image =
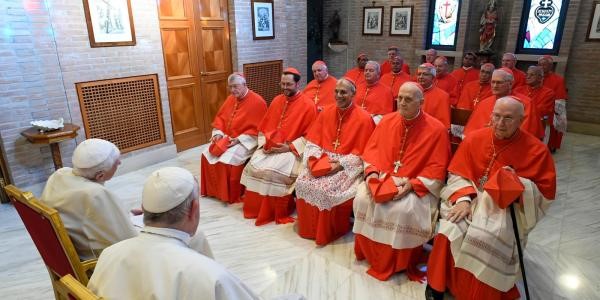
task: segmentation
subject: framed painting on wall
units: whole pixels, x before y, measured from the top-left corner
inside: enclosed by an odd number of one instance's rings
[[[130,0],[83,0],[84,10],[90,43],[91,47],[130,46],[136,45],[136,40],[133,20]]]
[[[370,7],[363,7],[363,26],[362,35],[382,35],[383,11],[384,10],[383,6],[374,6]]]
[[[396,6],[391,6],[390,23],[390,35],[396,35],[409,36],[411,35],[412,19],[412,12],[413,6],[402,6],[404,7]]]
[[[587,41],[600,41],[600,1],[596,1],[593,6],[592,8],[592,12],[586,38]]]
[[[252,0],[251,3],[252,20],[253,34],[253,40],[274,39],[275,35],[274,30],[274,5],[272,0]]]

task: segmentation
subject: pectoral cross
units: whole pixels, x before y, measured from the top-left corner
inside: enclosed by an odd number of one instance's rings
[[[338,146],[342,143],[340,143],[338,138],[336,138],[336,140],[332,143],[334,147],[334,150],[337,150],[337,147],[340,147]]]
[[[392,172],[397,173],[399,168],[402,167],[402,163],[398,160],[399,161],[395,161],[394,164],[394,171]]]
[[[450,14],[449,16],[448,12],[448,8],[451,4],[447,1],[443,4],[441,5],[444,6],[445,6],[445,17],[448,18],[452,15]]]

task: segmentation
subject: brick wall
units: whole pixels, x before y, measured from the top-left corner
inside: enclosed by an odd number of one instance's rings
[[[0,2],[0,111],[0,135],[13,181],[18,185],[27,185],[43,181],[54,171],[49,147],[30,145],[19,133],[28,127],[31,120],[63,117],[67,121],[83,126],[75,86],[75,82],[157,73],[159,77],[167,143],[126,154],[125,158],[135,156],[150,150],[156,150],[172,144],[172,134],[159,28],[156,3],[152,1],[131,1],[137,42],[135,47],[116,47],[90,48],[82,2],[69,0],[44,1],[40,0],[9,0]],[[76,141],[67,141],[60,144],[64,164],[68,166]],[[82,128],[77,141],[83,140],[85,135]],[[45,5],[51,3],[50,8]]]
[[[274,0],[275,26],[275,39],[263,40],[253,40],[252,29],[251,9],[249,0],[229,0],[229,12],[232,43],[233,62],[234,70],[243,71],[243,64],[274,60],[283,60],[284,67],[291,66],[296,68],[302,72],[306,69],[307,46],[306,27],[306,0]],[[305,75],[301,82],[305,83]]]
[[[598,82],[600,82],[600,59],[600,42],[596,41],[586,41],[587,30],[591,17],[594,2],[590,1],[577,1],[571,0],[571,2],[579,2],[580,8],[573,28],[569,31],[565,30],[565,32],[573,33],[571,53],[565,74],[569,90],[568,115],[569,120],[589,123],[600,124],[600,95],[597,91]],[[595,134],[600,136],[600,132],[596,131]]]

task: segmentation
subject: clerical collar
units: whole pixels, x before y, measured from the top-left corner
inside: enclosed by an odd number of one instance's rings
[[[461,67],[465,70],[469,70],[473,68],[474,67],[463,67],[465,66]]]
[[[178,240],[182,242],[188,247],[190,242],[191,236],[187,233],[176,229],[170,228],[154,227],[150,226],[146,226],[139,232],[148,234],[161,236],[169,238],[173,238]]]
[[[399,75],[402,74],[402,70],[401,70],[398,72],[397,73],[392,71],[391,74],[395,75]]]
[[[236,99],[239,101],[240,101],[244,100],[247,95],[248,95],[250,90],[248,89],[247,88],[246,93],[239,98]]]
[[[347,107],[343,108],[338,107],[336,106],[338,110],[343,111],[349,110],[352,109],[353,105],[354,107],[354,103],[351,101],[349,105]]]
[[[403,122],[405,125],[406,126],[411,126],[415,124],[415,123],[421,119],[423,114],[422,115],[421,110],[420,108],[416,116],[410,119],[404,118],[402,115]]]
[[[499,146],[503,146],[513,142],[521,136],[521,130],[519,127],[511,137],[503,139],[498,138],[494,133],[494,129],[492,128],[491,127],[492,133],[493,141],[495,145]]]
[[[422,86],[424,91],[425,92],[426,92],[433,88],[434,84],[431,84],[430,86],[426,88]]]
[[[372,87],[378,84],[379,82],[379,80],[377,80],[377,81],[371,84],[367,83],[368,88],[369,87]]]
[[[296,91],[296,94],[292,95],[294,96],[288,97],[286,95],[286,100],[289,102],[291,102],[299,98],[297,97],[301,94],[300,91]]]

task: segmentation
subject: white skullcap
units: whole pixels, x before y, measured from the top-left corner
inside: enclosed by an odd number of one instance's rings
[[[145,182],[142,195],[142,206],[145,211],[152,213],[162,213],[170,210],[184,202],[193,191],[195,184],[195,180],[192,174],[188,171],[182,168],[176,167],[166,167],[153,172]]]
[[[92,138],[84,141],[77,146],[75,150],[72,158],[72,162],[74,167],[80,169],[86,169],[91,168],[97,166],[103,162],[110,157],[113,152],[119,152],[118,148],[112,143],[108,141],[101,139]]]

